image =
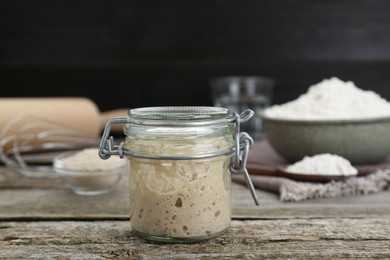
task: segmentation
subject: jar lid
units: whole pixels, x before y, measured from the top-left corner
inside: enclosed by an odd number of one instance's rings
[[[203,123],[221,121],[221,123],[225,123],[230,122],[234,120],[234,116],[232,112],[225,108],[218,107],[196,106],[163,106],[161,107],[148,107],[132,109],[128,113],[128,117],[131,123],[139,124],[144,125],[181,125],[192,124],[197,122],[201,124]]]

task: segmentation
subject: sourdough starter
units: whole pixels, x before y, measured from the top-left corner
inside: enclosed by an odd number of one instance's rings
[[[130,206],[131,226],[133,230],[151,236],[177,238],[196,238],[209,237],[219,234],[230,226],[231,220],[231,183],[229,165],[232,154],[203,159],[179,160],[171,160],[149,159],[128,156],[130,163]],[[133,140],[127,140],[125,146],[126,150],[136,150],[143,153],[150,154],[181,155],[190,155],[199,154],[199,148],[212,151],[231,146],[231,141],[223,138],[217,138],[213,140],[196,140],[184,145],[167,144],[162,141],[153,140],[149,142]]]

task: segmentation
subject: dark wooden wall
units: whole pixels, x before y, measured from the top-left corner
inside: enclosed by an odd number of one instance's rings
[[[295,98],[306,90],[308,86],[328,77],[337,76],[344,80],[352,80],[361,88],[375,90],[390,100],[390,0],[258,0],[110,0],[0,0],[0,97],[35,96],[86,96],[94,100],[103,111],[119,107],[133,107],[159,105],[211,105],[209,81],[212,77],[223,75],[261,75],[276,79],[274,103],[282,103]]]

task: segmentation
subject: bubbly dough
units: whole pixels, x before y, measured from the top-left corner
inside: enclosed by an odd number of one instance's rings
[[[132,229],[148,235],[173,238],[199,238],[212,236],[221,232],[228,228],[231,222],[231,183],[229,165],[232,154],[203,159],[179,160],[170,160],[148,159],[129,156],[130,166],[130,212]],[[154,141],[145,146],[142,141],[128,140],[126,149],[134,148],[146,152],[163,153],[175,155],[180,154],[193,154],[199,152],[195,149],[197,140],[186,148],[182,146],[178,149],[176,145],[168,145],[163,142]],[[212,151],[231,144],[222,138],[207,143]]]

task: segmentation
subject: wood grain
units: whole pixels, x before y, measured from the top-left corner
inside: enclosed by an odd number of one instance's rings
[[[390,258],[390,199],[389,192],[376,193],[371,195],[307,201],[296,203],[284,203],[278,200],[278,194],[257,190],[262,204],[256,208],[247,187],[233,182],[233,219],[231,227],[223,234],[213,239],[195,244],[159,244],[143,240],[131,232],[128,211],[128,180],[126,176],[114,192],[101,196],[88,197],[76,196],[65,189],[59,179],[40,179],[19,176],[3,166],[0,171],[0,259],[180,259],[320,259],[343,259],[347,258],[380,259]]]
[[[100,196],[85,197],[76,195],[65,189],[59,179],[45,180],[18,176],[4,167],[0,168],[0,186],[1,190],[0,211],[0,220],[36,220],[47,219],[58,220],[62,219],[73,220],[104,219],[128,219],[129,213],[128,176],[123,178],[118,189],[111,193]],[[232,218],[237,219],[271,219],[275,217],[282,218],[316,218],[339,217],[343,218],[354,217],[377,217],[390,215],[390,200],[389,191],[382,192],[368,195],[327,199],[323,199],[286,203],[279,200],[278,194],[257,190],[261,205],[256,207],[249,191],[244,185],[233,183],[232,198]]]
[[[385,259],[390,257],[390,218],[381,218],[357,219],[352,218],[344,219],[337,218],[304,220],[300,219],[282,220],[275,219],[250,221],[233,221],[231,228],[224,234],[214,239],[196,244],[157,244],[148,242],[135,236],[132,232],[127,221],[106,221],[84,222],[75,221],[63,222],[0,222],[0,259],[36,259],[45,258],[78,259],[108,259],[115,258],[138,259],[191,259],[195,258],[208,259],[271,259],[341,259],[348,258]]]
[[[77,1],[19,0],[0,0],[0,84],[2,97],[35,96],[85,96],[91,98],[102,112],[120,107],[126,108],[160,105],[212,105],[209,81],[213,77],[227,75],[260,75],[272,77],[276,80],[273,103],[279,104],[293,99],[324,78],[334,76],[353,81],[361,88],[373,90],[390,100],[389,76],[390,64],[390,1],[351,0],[341,1],[282,0],[278,1],[200,0],[185,1],[177,0],[110,1],[94,0]],[[115,192],[99,197],[79,197],[66,190],[59,179],[36,179],[17,176],[5,168],[0,166],[0,259],[287,259],[390,259],[390,200],[389,191],[369,195],[284,203],[279,200],[278,194],[257,190],[261,205],[256,208],[247,187],[233,183],[233,224],[226,233],[212,240],[195,244],[155,244],[140,239],[131,232],[128,213],[128,183],[126,177]]]

